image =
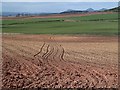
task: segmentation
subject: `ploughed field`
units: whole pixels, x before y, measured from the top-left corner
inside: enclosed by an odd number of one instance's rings
[[[5,35],[4,33],[3,37],[2,50],[3,50],[2,54],[3,58],[3,88],[34,88],[38,87],[45,88],[61,88],[59,87],[66,88],[87,88],[91,87],[98,88],[117,88],[118,86],[118,54],[118,48],[117,37],[113,36],[105,37],[104,35],[103,37],[99,36],[81,36],[49,35],[23,35],[17,34]]]

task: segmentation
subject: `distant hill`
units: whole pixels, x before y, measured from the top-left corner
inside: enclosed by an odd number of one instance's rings
[[[92,12],[96,11],[95,10],[91,8],[89,8],[85,11]]]
[[[88,11],[77,10],[73,10],[69,9],[60,13],[61,14],[69,14],[72,13],[70,14],[79,13],[83,13]]]
[[[66,14],[73,13],[71,14],[78,13],[83,13],[90,12],[94,12],[95,10],[91,8],[86,9],[88,10],[75,10],[69,9],[60,13],[61,14]]]
[[[27,16],[31,15],[31,13],[23,12],[2,12],[2,16]]]
[[[75,10],[69,9],[65,11],[58,13],[35,13],[21,12],[2,12],[0,15],[1,16],[17,16],[15,17],[24,16],[37,16],[44,15],[57,14],[75,14],[80,13],[93,12],[105,12],[103,11],[108,12],[106,11],[118,12],[120,10],[120,6],[118,7],[117,7],[110,9],[102,8],[98,10],[94,10],[93,8],[89,8],[85,10]]]
[[[80,13],[93,12],[105,12],[103,11],[107,12],[106,11],[118,12],[120,10],[120,6],[118,7],[117,7],[110,9],[102,8],[98,10],[95,10],[91,8],[89,8],[85,10],[75,10],[69,9],[65,11],[60,13],[61,14],[68,14],[72,13],[70,14]]]
[[[116,7],[105,11],[109,11],[116,12],[120,11],[120,6]]]
[[[80,13],[93,12],[98,12],[96,11],[100,12],[98,11],[104,11],[108,9],[104,8],[103,8],[99,10],[94,10],[93,8],[89,8],[85,10],[75,10],[69,9],[60,13],[61,14],[68,14],[73,13],[71,14]]]
[[[103,8],[97,11],[104,11],[109,9]]]
[[[15,17],[22,16],[33,16],[44,15],[57,14],[59,13],[33,13],[21,12],[2,12],[2,14],[0,14],[0,16],[10,16],[8,17],[13,16],[17,16]]]
[[[2,12],[2,16],[15,16],[19,13],[16,12]]]

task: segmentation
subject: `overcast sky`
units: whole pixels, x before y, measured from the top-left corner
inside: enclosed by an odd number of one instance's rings
[[[120,0],[0,0],[3,2],[118,2]]]
[[[42,12],[47,13],[54,13],[64,11],[69,9],[78,10],[85,10],[89,8],[92,8],[96,10],[103,8],[107,8],[107,9],[115,7],[119,6],[118,5],[118,3],[116,2],[3,2],[2,5],[2,11],[5,12],[23,12],[38,13],[44,13]]]

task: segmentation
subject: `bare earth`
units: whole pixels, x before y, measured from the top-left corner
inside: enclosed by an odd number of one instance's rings
[[[3,35],[3,43],[2,43],[3,51],[2,55],[3,57],[3,88],[34,88],[38,87],[45,88],[89,88],[91,87],[98,88],[117,88],[118,86],[118,46],[117,37],[111,37],[89,36],[73,36],[47,35]]]

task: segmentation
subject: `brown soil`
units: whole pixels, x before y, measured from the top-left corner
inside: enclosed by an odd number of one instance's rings
[[[45,88],[89,88],[91,87],[98,88],[117,88],[118,86],[118,54],[117,37],[107,37],[85,36],[70,36],[50,35],[3,35],[3,46],[2,44],[3,50],[2,54],[3,58],[3,88],[34,88],[38,87]]]

